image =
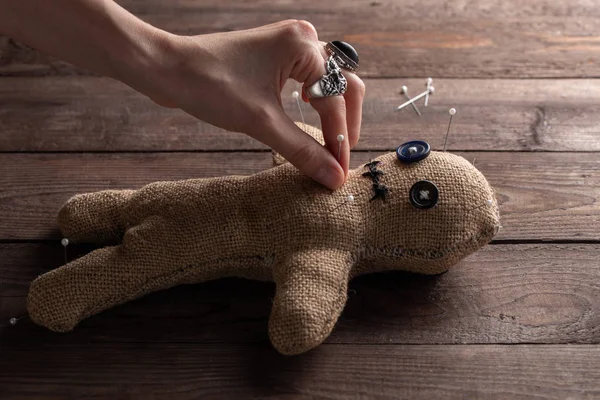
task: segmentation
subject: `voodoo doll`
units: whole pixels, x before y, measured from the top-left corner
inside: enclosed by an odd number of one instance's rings
[[[70,331],[82,320],[111,307],[175,285],[197,283],[224,277],[237,277],[276,282],[276,292],[269,322],[269,336],[276,349],[284,354],[299,354],[317,346],[329,336],[346,302],[348,281],[358,275],[380,271],[399,270],[425,274],[439,274],[490,241],[499,228],[499,212],[493,190],[480,172],[464,158],[445,152],[430,152],[428,143],[417,141],[400,146],[395,152],[383,155],[350,172],[346,185],[332,192],[305,176],[288,162],[251,176],[233,176],[152,183],[138,190],[111,190],[74,196],[60,210],[58,220],[62,232],[71,242],[118,243],[97,250],[39,277],[31,284],[28,300],[28,311],[33,321],[54,331]],[[306,132],[314,136],[322,135],[316,128],[300,125]]]

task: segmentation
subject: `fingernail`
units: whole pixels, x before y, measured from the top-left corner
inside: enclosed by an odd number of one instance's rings
[[[317,172],[314,178],[316,181],[327,187],[331,189],[336,189],[343,184],[344,180],[344,175],[342,171],[337,166],[323,165]]]

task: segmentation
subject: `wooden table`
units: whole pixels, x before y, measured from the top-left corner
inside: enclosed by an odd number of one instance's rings
[[[354,166],[409,139],[425,139],[437,150],[442,147],[450,106],[458,109],[447,148],[472,160],[496,188],[501,208],[503,229],[492,243],[443,276],[432,278],[395,273],[366,276],[352,282],[349,302],[332,336],[320,348],[298,357],[281,357],[268,344],[267,325],[273,285],[232,279],[162,291],[86,320],[71,334],[54,334],[25,319],[10,328],[8,318],[24,314],[28,285],[37,275],[63,264],[63,251],[55,221],[57,209],[72,194],[103,189],[137,187],[153,181],[260,172],[271,165],[269,149],[243,135],[220,131],[181,112],[159,107],[123,85],[44,56],[6,38],[0,38],[0,398],[142,398],[146,399],[239,398],[557,398],[599,398],[600,394],[600,85],[600,8],[591,1],[466,1],[406,0],[292,1],[122,0],[124,6],[147,21],[182,35],[248,28],[288,18],[307,19],[318,28],[322,40],[345,39],[357,47],[367,88],[361,141],[353,155]],[[416,94],[430,75],[437,90],[420,119],[410,108],[395,113],[403,83]],[[285,88],[285,105],[292,117],[300,117],[290,94],[297,84]],[[317,115],[305,108],[308,122],[318,123]],[[87,249],[69,247],[71,258]]]

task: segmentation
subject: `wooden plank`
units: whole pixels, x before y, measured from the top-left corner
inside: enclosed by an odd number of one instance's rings
[[[401,142],[415,138],[425,139],[435,148],[442,148],[448,120],[447,110],[452,106],[458,109],[448,144],[449,150],[556,151],[600,151],[600,80],[480,80],[442,79],[434,81],[436,92],[427,108],[421,107],[423,115],[420,119],[410,108],[398,112],[393,109],[404,100],[397,91],[405,83],[415,95],[423,86],[423,80],[407,79],[367,79],[367,94],[364,104],[362,136],[356,150],[385,150],[397,147]],[[168,151],[266,149],[264,145],[242,134],[228,132],[195,119],[179,110],[162,108],[124,85],[105,78],[85,77],[65,78],[3,78],[0,87],[0,151]],[[297,106],[290,94],[301,86],[290,81],[283,91],[284,106],[292,119],[301,120]],[[309,105],[302,104],[306,121],[319,127],[318,115]]]
[[[24,346],[6,347],[0,360],[0,391],[9,399],[102,398],[228,399],[233,398],[337,399],[360,398],[395,399],[525,399],[532,398],[557,399],[592,399],[600,396],[600,346],[531,345],[517,346],[325,346],[301,356],[285,357],[266,347],[238,346],[217,347],[182,344],[151,346],[136,343],[122,344],[47,345],[42,342]]]
[[[188,35],[245,29],[290,18],[311,20],[319,32],[320,38],[325,41],[341,39],[351,42],[360,53],[362,75],[372,77],[563,77],[600,77],[600,36],[593,35],[600,30],[599,13],[593,2],[581,0],[565,4],[542,0],[531,1],[526,4],[518,0],[505,1],[500,4],[491,0],[445,4],[442,8],[437,1],[360,0],[337,2],[333,12],[329,3],[316,0],[304,1],[300,3],[287,1],[267,2],[228,1],[218,4],[210,0],[161,2],[157,0],[143,3],[136,0],[128,0],[119,2],[145,20],[161,28],[175,33]],[[5,39],[0,44],[0,75],[9,76],[71,75],[85,72]]]
[[[542,244],[538,245],[490,245],[475,253],[445,274],[437,277],[427,277],[396,272],[375,274],[357,278],[350,283],[348,304],[327,343],[400,344],[577,343],[600,344],[600,265],[597,261],[600,245]],[[37,275],[64,264],[63,250],[58,242],[54,244],[2,244],[0,249],[0,333],[3,339],[30,343],[83,344],[90,342],[241,343],[268,343],[267,326],[274,290],[273,284],[236,279],[229,279],[179,287],[147,296],[139,300],[114,308],[82,322],[71,334],[55,334],[23,318],[14,329],[8,325],[9,318],[26,315],[25,304],[29,284]],[[70,260],[89,250],[78,246],[70,246],[69,253]]]
[[[271,153],[147,153],[85,154],[0,154],[0,213],[4,221],[0,228],[0,239],[57,239],[61,237],[55,226],[56,213],[62,204],[73,194],[115,188],[135,188],[157,180],[173,180],[237,174],[251,174],[269,168],[271,164]],[[598,202],[600,198],[600,160],[595,153],[527,153],[476,152],[460,153],[475,163],[495,188],[500,203],[503,228],[496,238],[514,240],[600,240],[600,233],[597,228],[600,221]],[[357,167],[380,153],[354,153],[351,164]]]

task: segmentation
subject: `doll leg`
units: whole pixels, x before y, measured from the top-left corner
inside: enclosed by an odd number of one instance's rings
[[[315,249],[296,253],[279,262],[274,271],[274,277],[276,285],[276,294],[269,322],[269,334],[274,347],[283,354],[290,355],[298,354],[309,350],[315,347],[328,337],[345,305],[347,297],[347,288],[351,263],[349,253],[340,250],[326,249]]]
[[[59,211],[58,222],[63,235],[73,242],[84,242],[97,243],[120,242],[127,228],[124,217],[123,211],[128,201],[136,191],[130,190],[109,190],[100,192],[78,195],[70,199]]]
[[[28,296],[27,306],[31,320],[54,331],[64,332],[72,330],[81,320],[118,304],[124,303],[152,292],[175,286],[193,272],[197,277],[197,281],[208,280],[210,270],[199,267],[189,269],[185,259],[171,248],[173,243],[168,241],[173,228],[161,218],[154,218],[128,230],[121,245],[103,248],[92,252],[64,266],[49,272],[39,277],[31,284]]]

